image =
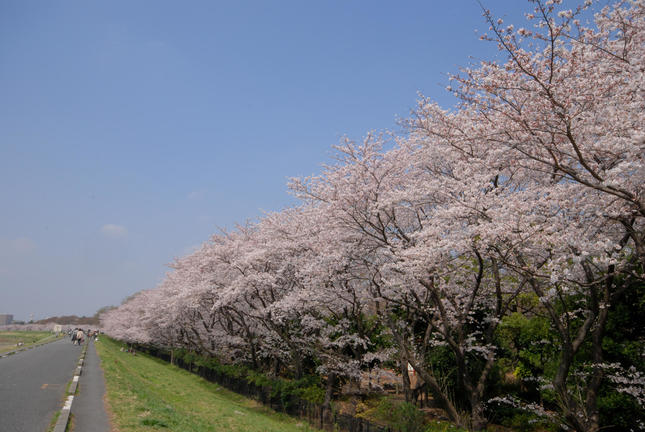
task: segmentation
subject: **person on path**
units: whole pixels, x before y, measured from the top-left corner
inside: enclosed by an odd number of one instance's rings
[[[77,341],[78,341],[78,345],[82,345],[84,338],[84,334],[82,329],[79,329],[76,335]]]

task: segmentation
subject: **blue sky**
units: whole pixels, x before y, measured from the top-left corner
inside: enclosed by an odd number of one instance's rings
[[[407,115],[421,92],[450,107],[446,74],[470,63],[472,58],[489,59],[497,54],[494,45],[479,41],[475,30],[487,28],[476,0],[434,1],[146,1],[43,1],[1,0],[0,7],[0,311],[24,320],[67,314],[91,315],[102,306],[119,304],[123,298],[139,290],[153,288],[167,271],[166,264],[205,240],[219,228],[259,217],[263,210],[278,210],[293,203],[285,185],[289,177],[318,173],[322,164],[330,161],[331,146],[344,136],[359,139],[370,130],[396,129],[396,119]],[[530,3],[516,0],[481,0],[496,15],[521,25]]]

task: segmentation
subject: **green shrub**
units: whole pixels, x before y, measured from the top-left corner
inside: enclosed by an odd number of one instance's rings
[[[506,419],[503,423],[504,426],[508,426],[514,430],[529,431],[540,430],[544,430],[551,425],[542,418],[534,415],[534,414],[525,411],[523,412],[518,412]]]
[[[606,391],[599,397],[598,406],[600,414],[601,422],[605,427],[605,431],[627,431],[631,429],[638,430],[635,425],[639,423],[645,423],[645,414],[634,398],[622,393]]]
[[[299,396],[303,399],[313,403],[320,404],[324,403],[325,395],[325,390],[320,385],[316,384],[312,384],[305,387],[299,388]]]
[[[250,384],[253,384],[257,386],[262,387],[270,386],[273,384],[273,380],[268,377],[264,374],[252,370],[248,370],[245,377],[246,381]]]
[[[421,432],[425,430],[426,426],[425,421],[425,417],[422,411],[412,404],[407,402],[397,403],[388,398],[384,398],[379,401],[374,413],[378,419],[389,424],[393,428],[397,431],[402,432]]]
[[[276,377],[269,377],[262,373],[247,369],[245,378],[248,383],[261,387],[267,387],[271,389],[270,397],[275,399],[279,399],[283,408],[286,409],[294,398],[299,398],[313,403],[322,404],[325,396],[325,391],[321,383],[319,376],[307,376],[299,380],[292,380]]]
[[[375,415],[379,420],[384,421],[389,421],[391,418],[391,414],[395,408],[395,404],[389,398],[385,397],[380,400],[375,410]]]
[[[422,432],[425,428],[425,417],[422,411],[420,411],[417,407],[410,403],[404,402],[396,407],[396,408],[392,414],[394,424],[393,426],[401,432]]]

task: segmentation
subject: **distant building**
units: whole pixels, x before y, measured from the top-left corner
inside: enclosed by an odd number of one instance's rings
[[[0,314],[0,325],[8,325],[12,323],[13,321],[13,315],[9,314]]]

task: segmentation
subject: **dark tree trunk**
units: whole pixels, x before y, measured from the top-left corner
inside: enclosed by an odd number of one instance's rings
[[[400,361],[400,368],[402,379],[402,384],[406,402],[412,402],[412,395],[410,381],[408,373],[408,360],[403,355]]]
[[[325,399],[323,405],[324,409],[329,409],[331,405],[331,402],[333,394],[333,390],[336,383],[337,376],[335,372],[331,372],[328,377],[326,385]]]

